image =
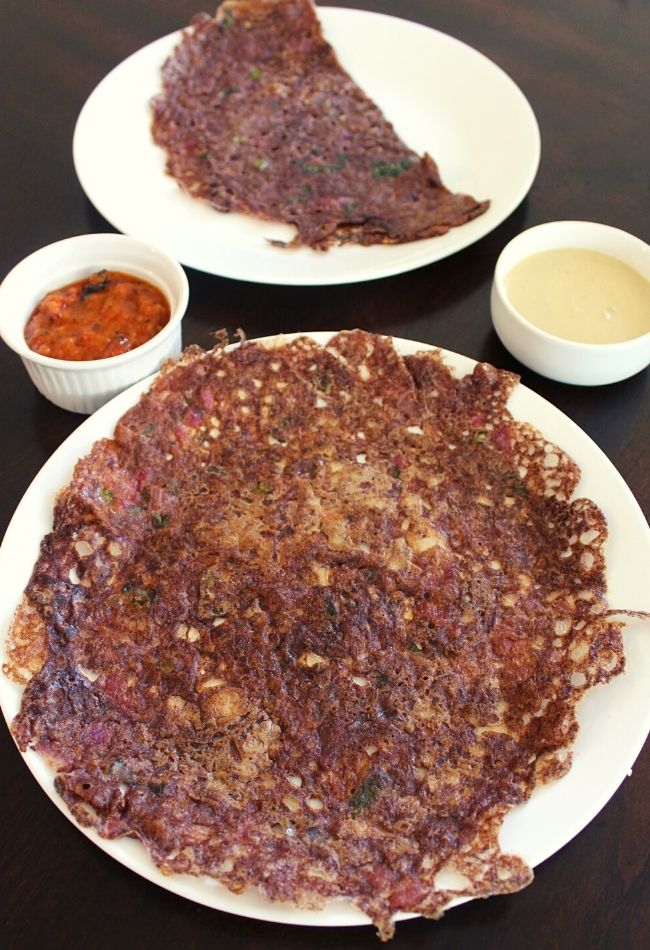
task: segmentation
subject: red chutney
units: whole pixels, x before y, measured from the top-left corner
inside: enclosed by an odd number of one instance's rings
[[[50,292],[41,300],[28,320],[25,330],[25,338],[29,348],[40,354],[59,359],[79,361],[106,358],[132,350],[149,340],[167,324],[170,318],[170,306],[162,291],[150,283],[135,276],[120,272],[103,270]]]

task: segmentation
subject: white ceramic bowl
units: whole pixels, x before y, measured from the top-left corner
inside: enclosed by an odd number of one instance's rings
[[[612,383],[629,377],[650,365],[650,333],[623,342],[608,344],[590,344],[563,339],[535,327],[516,310],[508,299],[505,287],[507,276],[514,266],[526,257],[539,252],[570,247],[597,251],[618,258],[650,280],[650,246],[629,233],[606,225],[583,221],[559,221],[536,226],[519,234],[502,251],[497,261],[491,293],[491,311],[494,328],[502,343],[522,364],[546,377],[566,383],[591,386]]]
[[[125,388],[156,371],[164,360],[179,355],[182,345],[181,322],[187,306],[189,291],[186,275],[178,263],[161,251],[146,243],[121,234],[106,233],[76,236],[49,245],[34,252],[14,267],[0,286],[0,335],[6,344],[19,355],[39,392],[58,406],[74,412],[91,413]],[[171,310],[170,320],[153,338],[133,350],[108,358],[84,361],[61,360],[39,354],[29,349],[24,336],[24,328],[34,308],[47,292],[88,276],[102,269],[122,271],[144,279],[157,286],[167,297]]]

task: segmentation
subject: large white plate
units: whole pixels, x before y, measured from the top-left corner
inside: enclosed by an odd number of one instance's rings
[[[102,215],[119,230],[156,244],[187,265],[216,275],[275,284],[309,285],[354,282],[396,274],[436,261],[472,244],[498,226],[526,196],[536,173],[540,154],[539,131],[532,109],[515,83],[488,58],[456,39],[413,22],[375,13],[346,9],[322,8],[318,11],[326,34],[344,66],[393,123],[399,135],[417,152],[429,151],[439,165],[443,181],[452,190],[492,201],[486,214],[440,237],[394,246],[342,246],[324,253],[305,248],[286,250],[269,245],[268,238],[290,239],[294,232],[288,225],[270,223],[238,214],[223,214],[184,193],[164,171],[165,155],[151,140],[149,102],[160,87],[160,67],[180,38],[179,32],[162,38],[132,55],[104,78],[84,105],[77,122],[73,143],[74,164],[83,189]]]
[[[624,633],[627,671],[608,685],[593,688],[579,706],[580,730],[574,750],[574,765],[568,775],[553,784],[536,790],[530,800],[507,815],[500,838],[504,850],[518,853],[534,867],[568,842],[599,812],[629,772],[650,730],[650,625],[633,619]],[[516,418],[530,422],[575,459],[583,473],[577,492],[596,501],[608,518],[610,533],[605,550],[610,603],[617,607],[650,610],[650,530],[640,509],[619,473],[587,435],[556,408],[526,387],[518,385],[508,405]],[[58,490],[68,482],[76,459],[86,454],[97,439],[111,436],[116,422],[151,383],[151,377],[125,391],[85,421],[48,460],[26,492],[8,528],[0,550],[0,641],[3,649],[10,619],[31,573],[43,535],[51,529],[53,501]],[[347,901],[335,900],[322,911],[306,911],[264,899],[255,888],[237,896],[215,881],[180,875],[163,875],[151,862],[143,846],[133,840],[105,841],[92,830],[80,828],[92,841],[131,870],[175,893],[211,907],[259,919],[295,924],[342,926],[368,923],[367,918]],[[30,769],[47,794],[74,824],[74,820],[53,788],[54,773],[36,753],[29,751],[25,758]],[[22,689],[0,675],[0,704],[9,723],[19,711]],[[461,375],[472,370],[475,362],[467,357],[445,352],[448,363]],[[431,348],[424,344],[395,339],[398,350],[405,354]],[[309,334],[323,345],[333,334],[326,332]]]

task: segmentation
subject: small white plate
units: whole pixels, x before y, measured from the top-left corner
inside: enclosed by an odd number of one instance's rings
[[[629,772],[650,730],[650,625],[643,620],[631,620],[624,633],[627,670],[609,684],[592,688],[577,708],[580,730],[574,747],[573,768],[561,780],[535,790],[530,800],[506,815],[500,838],[502,850],[519,854],[533,867],[557,851],[583,829],[608,801]],[[514,418],[528,422],[571,455],[583,471],[576,495],[592,498],[605,513],[610,531],[605,547],[609,601],[615,607],[650,611],[650,530],[640,509],[619,473],[593,441],[573,422],[536,393],[519,384],[508,404]],[[69,481],[76,460],[86,454],[97,439],[111,436],[118,420],[151,384],[151,377],[126,390],[90,417],[57,449],[28,488],[8,528],[0,550],[0,661],[4,660],[6,632],[38,555],[41,538],[51,529],[53,503],[58,490]],[[212,879],[163,874],[150,859],[143,846],[133,839],[105,840],[92,829],[79,829],[99,847],[134,872],[174,893],[216,909],[262,920],[314,926],[350,926],[369,923],[364,914],[345,900],[330,901],[322,911],[301,910],[285,903],[268,901],[254,887],[237,896]],[[25,757],[28,767],[50,798],[70,820],[77,824],[53,786],[54,772],[37,753],[30,750]],[[9,723],[19,711],[22,688],[0,675],[0,706]],[[467,357],[442,351],[448,365],[460,376],[472,371],[475,362]],[[432,348],[425,344],[395,339],[395,347],[404,355]],[[307,334],[324,346],[332,332]],[[397,921],[415,915],[397,914]]]
[[[541,136],[530,104],[512,80],[488,58],[455,38],[410,21],[366,11],[319,7],[320,21],[344,68],[379,106],[404,141],[419,153],[428,151],[437,163],[444,183],[451,190],[492,202],[486,213],[440,237],[391,246],[341,246],[325,252],[302,248],[286,250],[269,245],[268,239],[291,239],[293,228],[247,216],[217,212],[205,202],[187,196],[165,171],[165,154],[151,140],[149,100],[160,90],[160,68],[179,40],[180,33],[168,35],[138,51],[110,72],[89,97],[79,116],[73,140],[74,163],[82,188],[101,214],[119,230],[156,244],[186,265],[220,276],[273,284],[318,285],[355,282],[397,274],[437,261],[471,245],[497,227],[521,202],[531,186],[539,164]]]

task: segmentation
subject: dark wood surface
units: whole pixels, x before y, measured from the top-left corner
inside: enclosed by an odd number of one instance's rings
[[[493,59],[519,84],[536,112],[542,135],[542,165],[528,197],[500,227],[473,246],[448,259],[404,275],[364,284],[323,288],[265,287],[189,271],[191,294],[184,341],[209,345],[214,328],[243,326],[250,337],[281,331],[360,327],[429,342],[520,372],[524,383],[559,407],[583,428],[616,464],[646,513],[650,507],[650,374],[646,371],[620,384],[590,389],[573,388],[546,380],[521,367],[499,344],[489,319],[489,288],[496,257],[511,237],[526,227],[553,219],[584,218],[623,228],[650,242],[650,5],[642,0],[499,0],[352,0],[332,4],[399,14],[460,38]],[[350,948],[378,946],[372,928],[311,929],[256,922],[201,907],[154,886],[117,864],[83,837],[37,787],[3,726],[1,732],[0,942],[8,948],[85,948],[142,947],[179,948]],[[72,168],[71,141],[76,116],[90,91],[113,66],[146,43],[183,25],[200,6],[190,0],[4,0],[0,6],[0,88],[2,123],[0,178],[3,209],[0,277],[32,249],[77,233],[111,229],[85,198]],[[617,948],[635,950],[650,945],[650,879],[648,857],[650,758],[647,749],[613,799],[581,834],[537,869],[535,883],[518,895],[475,902],[453,910],[440,922],[416,920],[400,924],[393,946],[451,948]],[[0,532],[4,529],[34,474],[82,418],[54,407],[37,394],[17,357],[2,345],[0,349],[1,453]]]

